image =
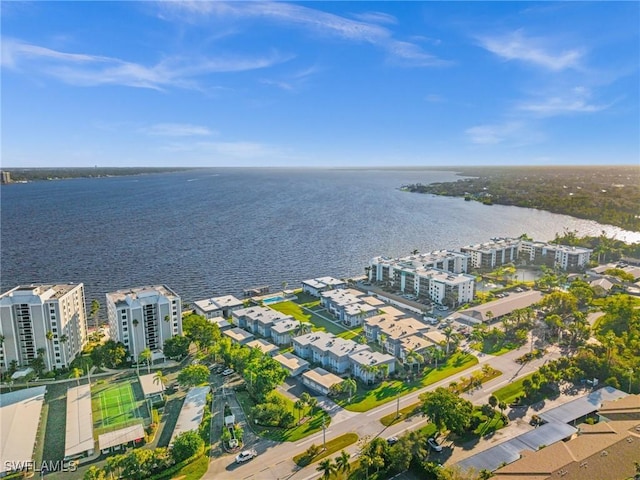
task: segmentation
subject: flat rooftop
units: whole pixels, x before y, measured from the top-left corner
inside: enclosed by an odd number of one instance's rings
[[[71,457],[94,449],[93,426],[90,385],[83,385],[67,389],[67,409],[65,443],[65,458]]]
[[[162,394],[164,390],[164,385],[160,382],[155,380],[157,374],[153,373],[151,374],[143,375],[139,376],[139,382],[142,388],[143,393],[145,397],[157,394]]]
[[[179,296],[166,285],[152,285],[150,286],[144,286],[118,290],[116,291],[107,293],[107,296],[112,302],[117,303],[126,301],[126,299],[137,299],[160,295],[167,297],[168,298],[177,297]]]
[[[344,380],[342,378],[321,368],[315,368],[315,369],[305,372],[301,375],[316,384],[320,385],[328,389],[334,385],[342,382]]]
[[[204,415],[204,408],[206,404],[206,397],[210,390],[210,386],[203,386],[201,387],[194,387],[189,390],[185,398],[171,438],[170,444],[172,444],[175,438],[179,435],[184,432],[197,430]]]
[[[256,339],[246,343],[246,346],[253,348],[258,348],[261,352],[265,354],[269,354],[275,350],[279,350],[277,346],[263,339]]]
[[[144,429],[142,424],[137,424],[110,432],[100,434],[98,438],[99,449],[101,450],[121,445],[144,438]]]
[[[33,454],[46,388],[41,386],[0,394],[0,473],[8,472],[12,462],[24,462],[33,460]]]
[[[61,284],[40,284],[20,285],[0,295],[0,298],[11,298],[18,297],[23,298],[26,296],[35,296],[39,297],[44,301],[51,299],[57,299],[67,294],[81,284],[72,284],[74,283],[65,284],[59,283]]]
[[[309,366],[309,362],[291,353],[280,354],[272,357],[285,368],[292,372],[297,370],[300,368],[306,368]]]

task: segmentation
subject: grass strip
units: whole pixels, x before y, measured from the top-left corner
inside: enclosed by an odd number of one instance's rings
[[[437,369],[433,368],[425,368],[426,374],[417,380],[409,381],[397,380],[383,381],[376,389],[368,390],[359,387],[355,396],[349,404],[346,399],[337,402],[344,408],[350,411],[359,412],[364,412],[383,404],[390,402],[399,396],[405,395],[414,391],[442,380],[457,373],[465,370],[477,364],[478,360],[475,356],[458,352],[450,357],[446,362]]]
[[[306,451],[293,457],[293,460],[297,465],[302,467],[318,461],[336,452],[337,452],[354,443],[359,439],[358,435],[354,433],[347,433],[326,442],[326,449],[321,451],[310,459]]]

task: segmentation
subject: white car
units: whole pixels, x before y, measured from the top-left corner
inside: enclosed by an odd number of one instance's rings
[[[239,453],[235,458],[235,462],[238,463],[242,463],[252,459],[258,455],[256,450],[254,449],[250,449],[252,450],[246,450]]]
[[[442,446],[438,444],[436,440],[433,438],[429,438],[427,442],[429,446],[435,450],[437,452],[441,452],[442,450]]]
[[[232,369],[225,369],[222,373],[223,376],[227,376],[233,374],[234,372],[234,370]]]

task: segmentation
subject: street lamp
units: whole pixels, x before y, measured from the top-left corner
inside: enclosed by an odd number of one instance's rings
[[[634,371],[632,368],[629,368],[628,372],[629,374],[629,384],[628,391],[629,395],[631,393],[631,389],[632,379]]]

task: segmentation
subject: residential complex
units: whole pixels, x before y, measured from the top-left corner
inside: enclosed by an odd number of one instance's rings
[[[164,285],[138,287],[111,292],[106,295],[106,305],[111,338],[124,344],[128,349],[131,356],[134,360],[139,358],[140,353],[147,348],[156,353],[161,352],[165,341],[175,335],[182,335],[182,307],[180,297],[168,287]]]
[[[518,251],[521,241],[519,238],[495,238],[488,242],[460,247],[461,253],[467,253],[470,257],[472,267],[480,269],[492,269],[510,263],[515,263],[518,259]]]
[[[225,296],[215,297],[207,299],[195,301],[194,306],[195,313],[209,319],[220,317],[229,318],[233,311],[244,308],[243,302],[232,295],[227,295]]]
[[[334,289],[346,288],[346,282],[329,276],[306,280],[302,282],[302,288],[304,292],[317,297],[323,292]]]
[[[18,286],[0,296],[0,334],[3,338],[0,348],[0,371],[6,371],[14,360],[19,367],[29,365],[38,355],[42,356],[45,370],[68,367],[69,363],[81,352],[86,342],[87,332],[87,324],[84,293],[84,285],[80,284],[58,284]]]
[[[589,262],[592,251],[591,249],[573,246],[549,244],[541,242],[527,241],[521,241],[519,247],[519,253],[521,258],[533,263],[543,263],[565,270],[574,270],[584,268]]]
[[[293,317],[281,313],[271,308],[259,306],[240,309],[233,311],[231,315],[233,324],[238,327],[243,328],[255,334],[268,338],[272,337],[271,329],[280,322],[285,321],[294,321]]]

